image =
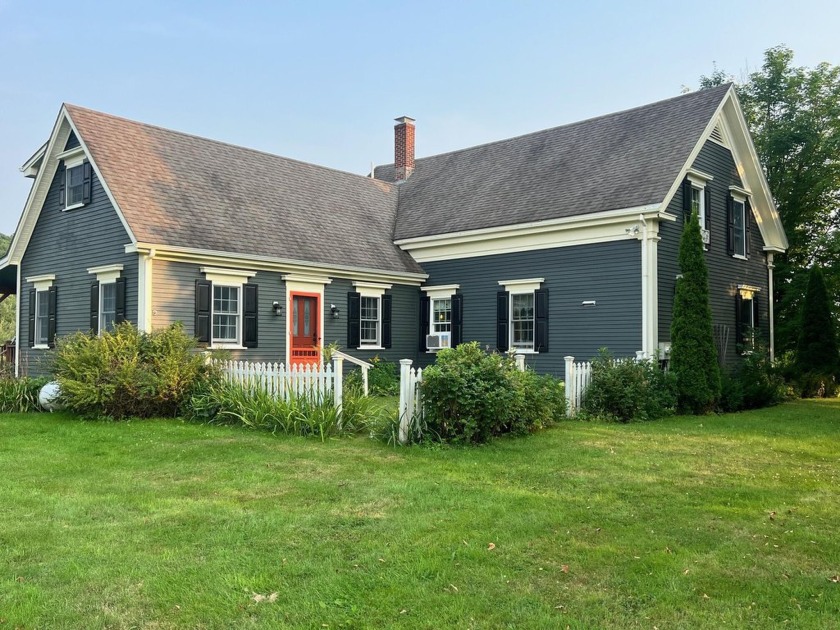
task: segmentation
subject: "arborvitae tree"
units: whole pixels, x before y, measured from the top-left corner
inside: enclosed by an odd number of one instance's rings
[[[681,240],[679,254],[679,263],[682,276],[677,282],[671,329],[671,371],[675,374],[678,394],[678,408],[680,412],[699,414],[712,411],[719,399],[721,390],[721,379],[716,348],[714,342],[708,286],[708,274],[703,249],[698,216],[695,210],[687,221]]]
[[[813,265],[809,271],[807,288],[801,314],[801,325],[796,354],[796,363],[799,373],[840,377],[840,357],[834,322],[831,312],[831,304],[823,274],[819,266]]]

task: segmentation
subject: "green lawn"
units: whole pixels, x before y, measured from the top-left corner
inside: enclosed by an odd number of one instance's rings
[[[568,422],[536,436],[467,449],[394,448],[362,438],[321,442],[224,427],[208,427],[163,420],[120,423],[82,422],[63,415],[0,416],[0,630],[4,628],[566,628],[699,628],[742,627],[838,628],[840,610],[840,402],[803,401],[759,412],[713,417],[680,417],[648,424],[612,425]]]

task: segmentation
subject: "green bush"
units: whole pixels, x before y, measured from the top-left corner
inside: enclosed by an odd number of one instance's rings
[[[422,390],[426,436],[431,435],[444,442],[461,443],[480,443],[505,433],[527,433],[546,426],[562,416],[564,409],[562,387],[552,377],[539,377],[532,373],[518,371],[512,357],[485,353],[475,341],[450,349],[440,350],[434,364],[423,371]]]
[[[592,362],[592,382],[586,390],[583,405],[584,415],[620,422],[629,422],[633,420],[650,420],[673,414],[677,403],[676,386],[674,376],[659,367],[658,361],[653,360],[637,361],[630,359],[617,361],[604,348]]]
[[[375,356],[369,361],[374,366],[368,372],[369,395],[374,396],[395,396],[399,394],[400,379],[398,365]],[[355,369],[347,374],[345,384],[362,392],[363,380],[361,369]]]
[[[802,306],[800,331],[796,351],[796,365],[799,384],[803,397],[824,396],[833,396],[836,388],[836,380],[840,375],[840,353],[835,329],[836,325],[831,308],[831,301],[820,266],[815,265],[809,270],[807,290]]]
[[[180,323],[150,333],[140,332],[128,322],[118,325],[113,332],[104,332],[100,337],[80,332],[58,339],[54,367],[56,377],[61,387],[61,402],[70,410],[87,417],[102,417],[116,419],[131,417],[173,417],[180,414],[194,389],[215,373],[216,369],[197,349],[196,341],[185,333]]]
[[[38,399],[40,389],[48,382],[48,378],[35,378],[24,377],[20,378],[0,378],[0,413],[25,413],[42,411]]]
[[[213,424],[236,425],[290,435],[318,437],[322,440],[334,436],[359,433],[365,431],[378,433],[388,424],[386,411],[378,399],[363,396],[349,388],[345,390],[340,415],[331,396],[317,402],[306,396],[293,396],[287,399],[275,397],[260,387],[248,387],[220,379],[208,381],[194,392],[185,411],[187,419]]]

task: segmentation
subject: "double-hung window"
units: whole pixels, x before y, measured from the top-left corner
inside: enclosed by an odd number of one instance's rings
[[[542,287],[545,278],[531,278],[531,279],[499,281],[504,290],[498,293],[497,304],[497,346],[499,350],[522,352],[546,352],[548,348],[548,290]]]
[[[216,344],[221,343],[240,344],[240,286],[221,285],[214,283],[213,288],[212,342]]]
[[[196,281],[195,335],[200,342],[207,343],[214,347],[235,349],[257,347],[258,325],[258,286],[247,281],[257,273],[252,271],[210,267],[201,267],[200,270],[206,279]]]
[[[87,269],[88,273],[96,276],[96,280],[91,287],[91,316],[90,327],[93,332],[100,335],[104,332],[113,331],[116,325],[125,319],[125,280],[122,276],[123,264],[111,264]]]
[[[66,167],[66,208],[76,207],[83,203],[84,177],[84,167],[81,162],[76,165]]]
[[[100,298],[99,325],[100,333],[104,331],[113,331],[116,320],[116,282],[100,283]]]
[[[749,191],[737,186],[730,186],[728,201],[728,220],[727,233],[729,254],[736,258],[746,259],[749,255],[750,249],[751,211],[749,204]]]
[[[745,203],[743,199],[733,198],[732,203],[732,224],[734,244],[734,256],[746,257],[746,222]]]
[[[25,278],[26,282],[33,284],[29,294],[29,313],[28,322],[29,330],[28,339],[30,347],[39,348],[49,348],[52,344],[55,333],[56,311],[56,287],[54,286],[55,274],[32,276]]]
[[[761,290],[757,287],[746,285],[737,285],[736,306],[737,319],[736,323],[737,337],[737,342],[740,347],[741,352],[746,354],[754,349],[756,341],[756,331],[758,327],[758,309],[757,294]]]
[[[454,347],[461,342],[463,310],[463,296],[457,292],[459,284],[422,287],[424,297],[421,303],[421,350],[432,352],[445,348]]]
[[[36,304],[35,335],[35,346],[47,346],[49,341],[48,335],[49,321],[49,309],[48,290],[36,291]]]
[[[710,204],[711,200],[709,186],[709,182],[713,180],[713,176],[694,169],[689,169],[685,185],[685,192],[684,207],[687,218],[692,211],[697,213],[703,244],[707,247],[710,242],[710,219],[711,211]]]
[[[511,309],[511,347],[532,350],[534,349],[534,293],[533,291],[526,293],[511,293],[510,299]]]
[[[63,161],[64,171],[59,183],[59,203],[64,211],[81,207],[91,202],[91,197],[93,178],[92,166],[86,159],[84,150],[80,145],[58,155],[59,159]]]
[[[348,293],[347,316],[348,327],[347,334],[347,345],[352,348],[377,350],[389,348],[391,344],[391,320],[392,296],[387,292],[393,285],[373,282],[353,281],[355,291]]]

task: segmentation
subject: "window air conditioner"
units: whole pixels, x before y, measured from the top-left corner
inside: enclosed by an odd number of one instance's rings
[[[710,242],[710,231],[706,229],[701,229],[701,235],[702,241],[704,245],[708,245]]]
[[[445,333],[430,334],[426,336],[426,345],[429,350],[445,348],[450,347],[450,333]]]

